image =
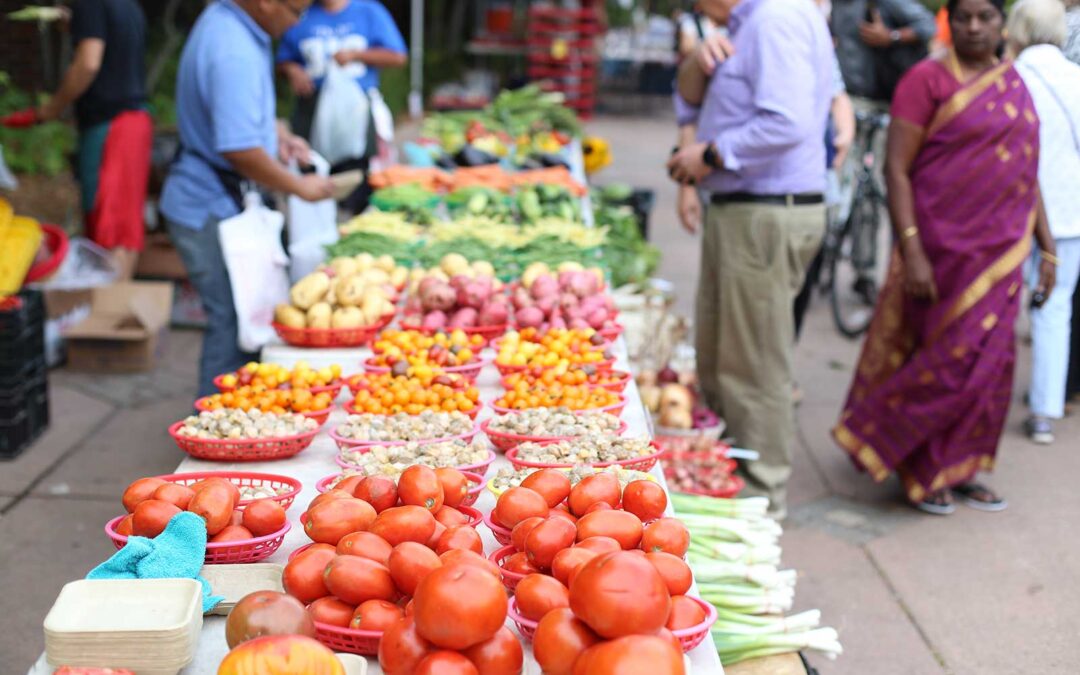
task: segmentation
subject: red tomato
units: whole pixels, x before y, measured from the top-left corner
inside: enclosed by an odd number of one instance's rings
[[[352,629],[376,631],[386,631],[399,620],[405,616],[405,612],[395,604],[384,600],[368,600],[357,607],[347,626]]]
[[[194,495],[194,491],[188,487],[177,483],[164,483],[157,488],[154,492],[152,498],[168,502],[173,504],[182,510],[186,509],[191,499]]]
[[[671,598],[671,610],[665,627],[673,631],[694,627],[702,623],[706,617],[706,611],[696,602],[683,594]]]
[[[350,475],[352,476],[347,476],[338,482],[334,487],[334,489],[345,491],[355,496],[355,490],[359,483],[365,479],[365,476],[361,475]]]
[[[439,556],[444,566],[448,566],[460,564],[472,565],[490,574],[497,580],[502,580],[500,568],[493,562],[471,550],[456,549],[445,552]]]
[[[385,675],[412,675],[420,662],[434,647],[417,633],[414,617],[407,617],[399,620],[385,630],[379,642],[378,655],[379,663]]]
[[[334,489],[319,495],[312,499],[308,506],[307,511],[309,511],[326,502],[341,499],[349,499],[354,497],[344,490]]]
[[[393,548],[389,558],[389,571],[398,590],[405,595],[410,596],[414,595],[417,586],[423,578],[436,569],[442,566],[442,562],[436,553],[422,544],[415,542],[404,542]]]
[[[388,565],[389,558],[393,547],[382,538],[370,532],[354,532],[343,537],[336,546],[337,555],[353,555],[371,559],[384,565]]]
[[[435,515],[436,520],[448,528],[469,524],[470,518],[462,512],[451,506],[443,506]]]
[[[633,513],[644,523],[662,517],[668,503],[667,495],[663,489],[658,483],[648,480],[637,480],[629,483],[623,491],[622,502],[623,510]]]
[[[520,574],[530,574],[539,573],[542,571],[530,562],[525,552],[517,552],[506,558],[502,563],[502,567],[507,571]]]
[[[230,490],[220,483],[213,483],[197,491],[189,502],[187,510],[200,516],[206,521],[208,535],[213,536],[226,527],[231,520],[234,504]]]
[[[236,508],[240,500],[241,496],[237,484],[223,477],[211,477],[198,482],[189,486],[193,491],[197,493],[210,486],[217,485],[229,492],[231,500],[231,508]]]
[[[615,510],[609,511],[600,511],[587,514],[580,519],[577,525],[577,537],[579,541],[600,536],[609,537],[616,540],[625,551],[635,548],[640,544],[642,536],[642,523],[636,516],[625,511]]]
[[[656,632],[656,636],[665,639],[671,644],[673,648],[681,653],[683,652],[683,647],[679,640],[669,629],[665,627]]]
[[[511,530],[511,543],[517,551],[525,551],[525,540],[532,529],[545,520],[545,518],[534,516],[521,521]]]
[[[241,598],[230,612],[226,620],[225,633],[227,643],[230,649],[241,643],[261,636],[294,634],[314,637],[315,629],[312,620],[303,604],[295,598],[285,594],[273,591],[256,591]]]
[[[398,501],[398,492],[397,485],[390,479],[383,477],[372,476],[365,478],[358,483],[353,492],[356,497],[365,501],[372,505],[378,514],[397,505]]]
[[[438,542],[446,531],[447,527],[436,519],[435,528],[431,536],[425,544],[429,548],[433,550],[437,547]]]
[[[397,590],[388,569],[372,560],[356,556],[336,556],[327,566],[324,572],[324,582],[330,593],[355,607],[364,602],[371,599],[394,600],[397,596]]]
[[[131,536],[133,533],[132,529],[133,527],[133,514],[128,514],[116,525],[115,530],[117,534],[125,536]]]
[[[513,487],[505,492],[498,498],[496,506],[492,516],[495,522],[511,529],[524,519],[536,516],[545,518],[548,514],[549,508],[543,496],[527,488]]]
[[[686,562],[672,554],[661,551],[646,553],[646,558],[659,572],[672,596],[683,595],[689,590],[693,582],[692,571]]]
[[[564,519],[572,523],[577,523],[577,518],[572,514],[568,511],[564,509],[557,508],[550,511],[550,515],[559,517]]]
[[[446,650],[431,652],[423,659],[419,663],[414,671],[415,675],[479,675],[479,671],[471,661],[458,652]]]
[[[163,531],[172,517],[182,511],[172,503],[154,499],[140,501],[135,507],[132,520],[132,531],[134,535],[153,538]],[[224,526],[215,529],[214,534],[221,530]]]
[[[463,651],[463,655],[473,663],[482,675],[519,675],[522,671],[524,659],[522,646],[512,631],[504,625],[492,638],[471,647]]]
[[[437,512],[442,508],[444,501],[444,496],[442,484],[432,468],[419,464],[410,466],[403,471],[398,480],[398,497],[403,505],[412,505],[424,508],[433,513]]]
[[[541,569],[547,569],[551,567],[555,555],[559,552],[570,547],[573,543],[577,532],[575,526],[562,518],[550,517],[531,530],[525,540],[525,550],[531,563]]]
[[[421,581],[414,596],[414,613],[418,634],[438,646],[450,649],[464,649],[489,639],[495,635],[506,619],[507,597],[501,582],[493,576],[472,565],[453,565],[439,568],[428,575]]]
[[[614,508],[618,506],[621,498],[621,488],[617,477],[609,472],[602,472],[586,477],[574,486],[570,493],[568,502],[571,513],[579,518],[585,514],[589,507],[598,502],[605,502]]]
[[[444,501],[444,506],[456,507],[460,505],[467,495],[470,486],[470,482],[462,472],[453,468],[436,468],[435,473],[443,489]]]
[[[637,634],[653,634],[665,624],[670,608],[670,597],[663,579],[653,566],[644,558],[624,551],[599,555],[580,568],[570,584],[570,606],[575,614],[600,635],[608,639]]]
[[[571,675],[574,663],[583,652],[601,640],[586,624],[577,618],[569,608],[560,608],[549,612],[540,620],[533,639],[533,650],[535,658],[546,675]]]
[[[285,509],[278,502],[271,499],[259,499],[247,505],[243,512],[243,525],[257,537],[266,536],[277,532],[282,529],[287,519]]]
[[[217,534],[207,540],[210,543],[222,543],[244,541],[248,541],[254,538],[253,533],[245,527],[238,525],[228,525]]]
[[[592,646],[575,662],[572,675],[686,675],[682,652],[673,648],[669,641],[661,637],[650,635],[631,635]]]
[[[426,543],[431,537],[435,529],[436,521],[431,512],[421,507],[410,505],[386,509],[378,514],[369,531],[380,536],[393,546],[397,545],[406,541],[413,541],[419,543]]]
[[[230,520],[229,525],[243,525],[243,511],[239,509],[234,509],[231,516]]]
[[[552,575],[565,586],[569,586],[572,576],[580,566],[597,556],[598,552],[579,545],[563,550],[556,554],[551,566]]]
[[[587,509],[584,515],[587,515],[594,512],[612,510],[613,508],[609,503],[605,502],[596,502]]]
[[[340,627],[348,627],[355,611],[355,607],[333,597],[328,596],[317,599],[308,606],[308,611],[313,621]]]
[[[129,513],[134,513],[135,508],[140,502],[154,498],[153,495],[159,487],[165,484],[165,481],[159,478],[140,478],[130,484],[125,490],[122,496],[122,503],[125,509]]]
[[[351,498],[332,500],[309,509],[305,532],[312,541],[336,546],[343,537],[354,532],[368,530],[376,518],[376,513],[371,505],[359,499]]]
[[[622,550],[620,543],[616,540],[607,536],[595,536],[581,539],[576,546],[589,549],[600,553],[613,552]]]
[[[529,475],[522,481],[521,486],[536,491],[544,497],[549,507],[553,508],[567,499],[571,491],[571,483],[567,473],[554,469],[542,469]]]
[[[554,578],[543,574],[530,574],[518,582],[514,590],[518,610],[521,615],[534,621],[540,621],[549,611],[562,607],[569,607],[569,591],[563,584]]]
[[[435,549],[436,553],[441,554],[447,551],[455,549],[462,549],[471,550],[479,554],[483,554],[483,543],[480,536],[475,529],[467,525],[447,529],[438,542]]]
[[[689,531],[681,521],[675,518],[662,518],[651,523],[644,528],[641,540],[641,549],[647,552],[664,551],[680,558],[685,555],[689,547],[690,539]]]

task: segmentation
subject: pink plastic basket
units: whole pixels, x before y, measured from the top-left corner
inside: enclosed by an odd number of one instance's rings
[[[492,533],[497,542],[504,546],[508,546],[512,549],[511,542],[511,536],[512,530],[495,523],[492,517],[493,511],[483,515],[483,522]],[[512,550],[511,553],[515,552]]]
[[[262,473],[227,471],[218,472],[197,472],[156,476],[163,481],[189,486],[208,478],[224,478],[238,487],[268,487],[276,491],[287,487],[288,491],[270,498],[279,503],[286,510],[291,506],[302,488],[301,482],[294,478],[282,475]],[[249,499],[241,499],[236,507],[242,508],[254,501]]]
[[[700,645],[708,634],[712,626],[718,620],[718,613],[714,606],[696,597],[691,596],[687,596],[702,607],[706,614],[705,620],[701,623],[695,626],[689,628],[672,631],[675,637],[679,640],[684,652],[688,652]]]
[[[514,622],[518,629],[519,634],[527,641],[532,641],[536,630],[538,626],[538,622],[524,617],[518,610],[516,598],[511,598],[508,607],[507,615]]]
[[[468,336],[480,335],[485,341],[485,346],[498,337],[504,334],[509,328],[508,324],[503,325],[487,326],[482,326],[460,329]],[[408,318],[403,318],[400,322],[401,329],[416,331],[426,335],[433,335],[438,332],[438,329],[430,329],[424,328],[420,323],[410,322]],[[415,317],[409,317],[415,321]]]
[[[497,450],[505,452],[523,443],[530,442],[549,442],[572,439],[572,437],[543,437],[520,435],[490,430],[491,418],[483,422],[479,427],[492,443]],[[626,421],[621,421],[620,427],[616,430],[615,435],[623,435],[628,427]]]
[[[511,545],[507,545],[502,548],[498,549],[489,556],[489,560],[493,562],[499,567],[504,586],[511,592],[516,588],[516,586],[526,575],[509,571],[504,568],[503,562],[518,551]]]
[[[579,413],[586,413],[605,412],[619,417],[625,409],[627,402],[626,397],[620,394],[618,402],[605,407],[585,409],[573,411]],[[503,415],[517,411],[517,409],[499,406],[494,403],[489,403],[490,407],[495,411],[497,415]]]
[[[362,447],[379,446],[395,446],[408,444],[410,441],[372,441],[352,439],[341,436],[338,432],[337,428],[331,428],[328,433],[331,438],[336,442],[339,448],[344,450]],[[455,436],[440,438],[419,440],[414,442],[421,445],[426,444],[456,440],[462,440],[466,442],[472,442],[481,430],[481,426],[476,425],[471,432]]]
[[[496,454],[493,450],[489,450],[489,455],[488,459],[481,463],[477,464],[454,467],[463,472],[473,473],[485,476],[489,468],[496,458]],[[350,464],[339,455],[335,459],[336,462],[342,469],[355,471],[359,469],[358,465]],[[354,448],[358,451],[363,452],[370,450],[370,446]]]
[[[443,366],[439,368],[443,373],[460,375],[471,382],[475,383],[485,364],[484,360],[477,359],[472,362],[467,364],[456,366]],[[383,374],[391,372],[391,368],[387,366],[383,366],[373,363],[374,357],[363,361],[364,373]]]
[[[463,475],[467,478],[471,485],[465,497],[461,503],[461,506],[471,507],[475,504],[484,488],[484,476],[480,474],[466,471],[462,471]],[[319,493],[324,493],[330,490],[332,485],[338,480],[343,477],[343,474],[335,474],[319,479],[316,484],[316,488]]]
[[[600,330],[597,332],[609,342],[613,342],[619,338],[624,332],[624,327],[620,324],[616,324]]]
[[[358,411],[355,406],[355,401],[353,400],[346,402],[343,407],[347,414],[352,415],[356,415],[365,414],[361,411]],[[478,403],[469,411],[461,411],[466,415],[475,420],[478,415],[482,405]]]
[[[338,396],[344,386],[344,382],[340,377],[330,384],[322,386],[318,386],[307,388],[314,394],[328,392],[333,394],[334,398]],[[228,387],[223,384],[223,379],[227,375],[223,374],[217,376],[213,379],[213,383],[218,389],[222,393],[235,390],[235,387]],[[292,388],[289,383],[283,383],[277,388],[284,389]]]
[[[216,461],[242,462],[247,461],[265,461],[289,458],[298,454],[309,446],[320,431],[316,429],[293,436],[281,438],[253,439],[198,439],[181,435],[177,432],[183,425],[182,421],[169,426],[168,433],[180,449],[195,458]]]
[[[308,418],[315,420],[320,426],[324,424],[335,407],[333,404],[327,408],[321,410],[309,411],[301,413],[296,413]],[[208,404],[208,397],[203,397],[196,400],[194,404],[195,409],[201,412],[212,411],[213,409]]]
[[[291,527],[290,523],[286,522],[282,529],[272,534],[247,540],[217,543],[209,542],[206,545],[205,564],[229,564],[258,562],[267,558],[277,551]],[[119,516],[106,523],[105,532],[117,549],[122,549],[126,544],[129,537],[117,533],[115,527],[127,516]]]
[[[610,370],[605,372],[618,378],[615,381],[602,384],[594,384],[586,382],[582,386],[594,388],[603,388],[616,393],[623,393],[627,387],[632,376],[628,371],[622,371]],[[500,384],[504,390],[510,391],[513,387],[509,379],[512,375],[506,375],[500,378]],[[537,382],[537,386],[543,387],[543,384]]]
[[[651,441],[650,446],[656,450],[650,455],[611,462],[602,462],[590,464],[593,468],[605,468],[611,466],[619,466],[624,469],[644,472],[648,472],[666,452],[655,443]],[[516,456],[518,448],[515,447],[506,453],[506,457],[517,470],[529,469],[558,468],[572,468],[574,464],[561,464],[534,462],[518,459]]]
[[[379,645],[383,632],[345,628],[319,622],[314,622],[317,640],[334,651],[356,654],[364,656],[377,656]]]
[[[379,323],[372,326],[355,328],[324,329],[304,328],[292,328],[276,322],[271,324],[283,341],[291,346],[302,347],[332,348],[337,347],[358,347],[369,343],[376,337],[379,332],[393,321],[395,313],[387,314]]]

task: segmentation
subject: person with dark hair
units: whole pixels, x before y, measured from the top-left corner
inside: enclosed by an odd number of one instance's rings
[[[897,247],[834,439],[877,482],[897,472],[910,502],[925,512],[944,515],[955,511],[954,497],[984,512],[1004,510],[1006,501],[974,480],[975,473],[992,469],[1011,400],[1016,352],[1014,325],[1020,309],[1025,267],[1035,234],[1041,254],[1035,291],[1047,296],[1054,290],[1056,251],[1038,189],[1039,122],[1031,95],[1011,62],[999,62],[996,54],[1002,43],[1005,0],[952,0],[948,3],[953,49],[919,63],[901,80],[892,106],[885,174]]]
[[[834,0],[832,7],[830,27],[837,43],[837,52],[847,89],[852,96],[873,101],[890,101],[898,81],[908,69],[928,54],[929,43],[938,32],[934,15],[918,0]]]

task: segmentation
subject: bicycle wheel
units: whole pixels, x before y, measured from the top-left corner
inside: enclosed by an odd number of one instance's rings
[[[887,256],[878,254],[879,249],[888,250],[888,234],[881,225],[885,208],[884,200],[872,190],[859,190],[851,214],[840,236],[839,244],[831,261],[830,284],[830,300],[835,325],[841,334],[853,339],[862,335],[868,328],[874,312],[878,291],[884,282],[887,269]]]

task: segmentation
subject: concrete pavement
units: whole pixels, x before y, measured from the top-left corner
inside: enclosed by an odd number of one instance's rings
[[[1002,514],[983,514],[962,507],[948,518],[924,516],[902,504],[897,482],[876,485],[856,470],[827,437],[845,395],[859,346],[837,335],[824,303],[814,304],[796,360],[806,397],[798,411],[799,435],[784,544],[784,564],[799,570],[796,609],[821,608],[825,622],[839,629],[846,652],[837,662],[816,662],[823,675],[1004,675],[1014,673],[1066,674],[1079,671],[1080,578],[1073,560],[1080,552],[1080,542],[1070,536],[1071,518],[1080,511],[1080,493],[1071,484],[1080,471],[1080,423],[1075,415],[1058,426],[1058,444],[1045,449],[1029,445],[1018,430],[1024,411],[1015,404],[991,483],[1010,499],[1011,508]],[[148,375],[100,377],[54,371],[50,376],[53,428],[20,458],[0,465],[0,592],[5,610],[0,616],[1,673],[23,673],[43,648],[41,622],[63,583],[80,577],[114,551],[103,532],[104,522],[119,512],[121,488],[137,477],[171,472],[183,457],[164,432],[166,425],[191,409],[200,334],[189,331],[172,331],[160,367]],[[662,115],[651,119],[603,118],[589,124],[589,130],[610,140],[616,163],[600,176],[600,182],[619,180],[658,190],[651,237],[665,252],[660,275],[676,283],[681,310],[690,311],[698,259],[696,240],[679,228],[674,217],[674,193],[660,170],[674,139],[673,120]],[[1017,402],[1030,354],[1021,347]]]

